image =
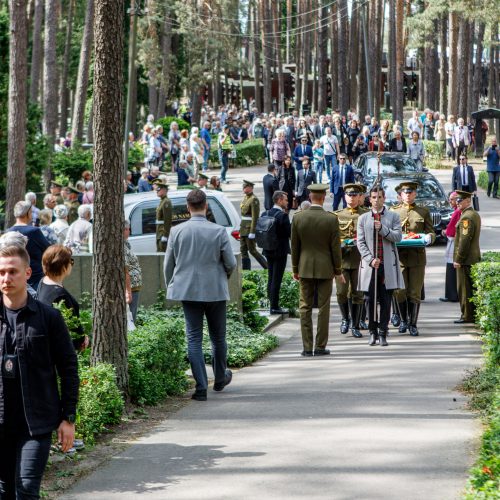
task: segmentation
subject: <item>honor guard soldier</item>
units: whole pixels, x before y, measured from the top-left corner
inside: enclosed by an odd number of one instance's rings
[[[417,326],[422,290],[424,282],[426,259],[426,251],[424,247],[402,247],[398,249],[400,263],[406,289],[397,290],[396,294],[401,318],[399,332],[404,333],[409,329],[410,335],[415,336],[419,334]],[[426,247],[435,242],[435,235],[431,216],[428,209],[414,203],[417,194],[418,182],[404,181],[394,189],[401,194],[401,203],[390,208],[400,215],[403,235],[410,233],[425,234],[424,239]]]
[[[66,187],[67,199],[65,204],[68,209],[68,215],[67,219],[69,224],[75,222],[78,218],[78,209],[80,205],[78,201],[78,196],[80,193],[75,187],[70,185]]]
[[[264,257],[260,254],[256,247],[255,237],[255,233],[257,221],[260,214],[260,204],[258,199],[253,192],[254,183],[243,179],[243,191],[245,195],[240,205],[241,212],[240,239],[240,249],[242,257],[242,268],[245,270],[251,270],[251,262],[249,253],[255,258],[264,269],[267,269],[267,262]]]
[[[340,332],[345,335],[351,326],[352,337],[361,338],[360,325],[361,314],[364,300],[363,293],[357,291],[358,274],[360,262],[360,254],[356,245],[358,217],[369,210],[363,208],[366,189],[364,185],[351,183],[342,186],[346,201],[348,207],[334,212],[339,221],[340,237],[343,243],[342,252],[342,273],[345,279],[345,283],[337,282],[337,300],[342,317]]]
[[[61,194],[62,186],[63,188],[62,184],[56,181],[51,181],[50,184],[50,194],[52,194],[56,199],[57,204],[64,204],[64,200]]]
[[[161,199],[156,211],[156,248],[157,252],[165,252],[172,224],[172,204],[167,195],[168,189],[168,184],[158,180],[153,182],[157,195]]]
[[[209,177],[202,173],[200,173],[199,172],[197,181],[197,185],[196,187],[205,191],[208,189],[210,189],[208,185]]]
[[[471,206],[471,197],[472,193],[460,190],[456,190],[457,196],[456,200],[458,207],[462,213],[456,231],[453,264],[457,274],[457,285],[461,311],[461,318],[454,323],[474,323],[474,305],[470,301],[473,294],[473,290],[471,274],[471,266],[481,260],[481,254],[479,244],[481,225],[481,219],[479,215]]]

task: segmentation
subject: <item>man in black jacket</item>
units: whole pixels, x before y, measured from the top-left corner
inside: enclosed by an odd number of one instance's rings
[[[475,174],[472,166],[468,165],[466,156],[462,153],[459,157],[459,164],[453,168],[452,179],[452,191],[460,190],[468,192],[473,193],[477,191],[477,187],[475,178]]]
[[[268,296],[270,303],[270,310],[271,314],[285,314],[287,311],[279,307],[279,297],[282,280],[287,261],[287,257],[290,252],[290,245],[289,241],[291,234],[291,226],[289,217],[286,211],[288,204],[288,196],[286,192],[282,191],[276,191],[273,195],[272,199],[274,204],[272,208],[267,211],[267,215],[275,217],[276,221],[276,233],[278,241],[276,249],[263,251],[268,263]]]
[[[73,443],[75,431],[74,427],[79,385],[77,358],[70,336],[60,312],[33,299],[27,292],[27,281],[31,274],[28,254],[24,248],[16,246],[5,246],[0,249],[0,356],[1,365],[0,388],[0,498],[39,498],[40,483],[49,455],[52,433],[55,429],[63,452],[68,451]],[[61,378],[59,391],[57,375]]]
[[[263,178],[264,200],[264,204],[265,210],[270,210],[273,205],[273,193],[279,189],[278,184],[278,179],[275,173],[275,164],[269,164],[267,168],[268,172]]]

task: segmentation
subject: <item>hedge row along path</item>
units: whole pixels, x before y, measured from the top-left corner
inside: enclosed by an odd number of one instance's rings
[[[284,340],[282,346],[256,365],[236,372],[231,385],[221,393],[210,392],[207,403],[192,402],[91,475],[79,482],[63,499],[153,499],[190,500],[198,497],[207,500],[260,498],[265,499],[432,499],[441,500],[458,498],[465,485],[468,469],[474,461],[481,429],[480,422],[466,408],[466,397],[454,390],[465,371],[479,364],[481,357],[480,345],[472,329],[452,323],[459,315],[458,304],[444,304],[438,301],[444,289],[444,246],[429,249],[426,288],[427,299],[422,307],[419,338],[401,336],[391,329],[388,348],[368,347],[366,337],[361,340],[339,335],[339,314],[336,306],[332,306],[331,343],[333,357],[306,359],[299,357],[301,346],[298,320],[286,320],[276,330]],[[482,240],[483,250],[498,248],[500,229],[493,213],[497,203],[481,194],[482,214],[486,226]],[[438,173],[445,187],[449,172]],[[258,179],[263,171],[245,172]]]

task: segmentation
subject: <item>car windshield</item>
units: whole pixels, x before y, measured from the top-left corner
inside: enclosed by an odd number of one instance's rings
[[[380,168],[381,174],[415,172],[417,171],[417,166],[411,158],[407,156],[403,156],[381,155],[380,162]],[[368,157],[366,160],[366,174],[376,176],[378,171],[377,161],[377,157]]]
[[[413,181],[419,183],[416,200],[418,201],[443,200],[444,198],[444,194],[440,186],[435,179],[429,178],[425,178],[421,179],[410,179]],[[386,193],[386,204],[394,204],[399,202],[395,188],[399,184],[404,180],[398,177],[399,178],[384,178],[382,182]]]

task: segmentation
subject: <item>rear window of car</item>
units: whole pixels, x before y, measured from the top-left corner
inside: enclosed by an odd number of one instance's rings
[[[411,158],[404,156],[398,157],[386,156],[382,155],[380,161],[380,173],[392,173],[417,172],[417,166]],[[376,157],[371,157],[366,159],[366,170],[367,174],[376,176],[378,172],[378,161]]]
[[[444,195],[442,189],[436,181],[432,179],[423,179],[419,180],[411,179],[419,183],[419,188],[418,186],[416,201],[420,200],[424,200],[428,201],[432,200],[436,200],[440,201],[444,199]],[[401,183],[402,179],[398,178],[399,179],[384,179],[383,184],[386,194],[386,203],[391,204],[398,203],[397,194],[395,190],[396,186]]]

